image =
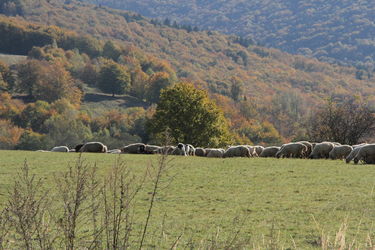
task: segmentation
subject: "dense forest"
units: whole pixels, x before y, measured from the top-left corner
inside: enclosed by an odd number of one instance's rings
[[[208,30],[217,30],[229,34],[236,34],[244,37],[248,37],[265,46],[277,48],[290,53],[301,54],[327,61],[354,65],[373,72],[374,68],[375,48],[375,41],[373,35],[375,31],[375,6],[371,0],[362,1],[358,0],[330,1],[258,0],[241,1],[237,0],[221,1],[216,0],[196,1],[185,1],[181,0],[169,1],[145,0],[84,0],[89,2],[126,10],[134,11],[146,16],[162,20],[168,17],[169,21],[192,25]]]
[[[47,149],[57,145],[66,145],[71,147],[82,142],[93,140],[101,141],[111,148],[120,147],[126,144],[137,142],[161,143],[147,128],[147,122],[153,116],[161,90],[176,84],[181,84],[187,80],[178,79],[175,72],[167,61],[156,58],[130,45],[125,46],[109,40],[100,40],[53,26],[44,26],[2,16],[0,20],[0,33],[8,38],[1,40],[1,52],[9,54],[2,56],[4,62],[0,62],[0,149]],[[230,143],[260,143],[264,144],[281,142],[284,140],[271,123],[244,117],[238,108],[248,103],[241,100],[237,108],[232,99],[218,94],[211,94],[211,101],[220,100],[221,106],[218,112],[223,113],[222,108],[226,107],[226,113],[232,115],[232,122],[223,121],[227,125],[234,129],[228,137]],[[25,60],[17,56],[14,63],[9,53],[21,54],[28,50]],[[240,133],[239,125],[251,132],[246,137]],[[194,83],[196,88],[201,89],[200,83]],[[219,146],[214,144],[204,146]],[[240,122],[233,121],[239,118]]]
[[[165,88],[181,82],[192,82],[196,88],[206,90],[223,112],[230,128],[233,143],[245,143],[264,144],[280,143],[287,140],[308,138],[306,122],[315,109],[328,98],[339,102],[353,96],[371,104],[375,104],[374,79],[365,72],[352,67],[333,65],[301,56],[296,56],[248,43],[237,36],[230,36],[211,31],[200,31],[196,29],[147,19],[137,14],[92,5],[76,1],[41,1],[0,0],[0,10],[4,15],[0,15],[0,53],[28,56],[26,61],[13,63],[5,60],[0,66],[0,121],[3,125],[0,134],[0,139],[7,148],[45,148],[68,141],[72,144],[93,139],[102,141],[113,148],[136,141],[156,142],[145,126],[147,120],[154,114],[160,91]],[[61,132],[68,128],[74,128],[71,134]],[[37,117],[32,119],[27,114]]]

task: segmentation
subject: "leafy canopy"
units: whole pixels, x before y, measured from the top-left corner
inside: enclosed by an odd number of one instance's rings
[[[209,146],[211,147],[222,146],[230,143],[228,127],[225,119],[221,110],[217,108],[214,102],[209,99],[206,91],[196,89],[192,83],[178,83],[161,91],[160,98],[156,111],[153,117],[148,121],[147,125],[151,133],[160,138],[164,131],[168,131],[174,142],[182,142],[192,144],[198,146]]]
[[[103,66],[100,71],[99,76],[98,86],[103,92],[112,94],[113,96],[116,94],[125,94],[129,90],[130,86],[130,76],[126,69],[122,66],[114,62],[115,61],[107,60]]]

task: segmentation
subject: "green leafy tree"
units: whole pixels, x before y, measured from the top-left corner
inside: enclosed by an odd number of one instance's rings
[[[117,61],[120,55],[121,55],[121,51],[119,47],[111,41],[107,41],[104,46],[103,49],[103,53],[102,51],[103,57]]]
[[[231,88],[231,96],[233,100],[238,101],[240,100],[241,96],[242,94],[243,96],[243,91],[244,85],[241,79],[237,77],[233,77],[231,80],[232,83]]]
[[[167,87],[172,85],[173,81],[168,73],[164,72],[158,72],[153,74],[152,74],[149,80],[149,85],[147,90],[146,99],[148,102],[153,103],[157,103],[159,100],[159,98],[161,90]]]
[[[48,149],[47,147],[46,140],[46,136],[38,133],[33,132],[29,130],[26,130],[21,136],[19,141],[17,145],[16,144],[15,149],[20,150],[33,150]]]
[[[81,119],[79,111],[77,111],[73,105],[69,103],[67,99],[62,99],[50,105],[59,113],[52,116],[43,123],[46,128],[47,134],[46,134],[49,146],[51,147],[57,145],[67,145],[71,147],[75,145],[91,139],[92,138],[92,134],[89,126]]]
[[[42,101],[36,101],[38,102],[28,104],[24,110],[18,115],[14,118],[16,125],[26,129],[31,129],[35,132],[37,132],[41,133],[45,132],[44,122],[51,117],[52,114],[50,105],[46,102]]]
[[[91,86],[93,86],[97,85],[97,81],[99,77],[99,70],[97,66],[91,63],[87,63],[82,70],[82,71],[79,76],[79,79],[83,81],[85,83]]]
[[[154,116],[147,122],[147,126],[150,132],[156,137],[160,137],[164,131],[168,131],[174,142],[180,142],[189,143],[198,146],[208,146],[212,147],[225,145],[230,143],[227,123],[221,110],[209,99],[206,91],[196,89],[192,83],[180,83],[165,89],[161,91],[160,100],[156,109]]]
[[[7,83],[4,81],[2,76],[0,73],[0,92],[4,92],[7,91],[8,87]]]
[[[113,97],[116,94],[125,94],[129,90],[131,81],[130,75],[124,67],[108,59],[101,68],[99,75],[98,87],[104,92],[112,94]]]
[[[15,78],[8,66],[4,63],[0,61],[0,92],[5,91],[13,90],[15,82]]]

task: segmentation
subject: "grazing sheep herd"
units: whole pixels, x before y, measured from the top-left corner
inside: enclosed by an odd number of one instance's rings
[[[274,146],[265,147],[261,146],[239,145],[235,146],[231,146],[226,149],[220,148],[203,148],[199,147],[195,148],[193,145],[180,143],[176,146],[163,146],[149,145],[141,143],[136,143],[125,146],[120,149],[107,150],[107,146],[100,142],[89,142],[77,145],[73,150],[65,146],[59,146],[52,148],[50,152],[85,152],[101,153],[122,154],[161,154],[187,156],[195,156],[213,158],[248,157],[263,157],[286,158],[330,159],[335,160],[339,159],[341,160],[345,159],[347,164],[354,160],[355,164],[362,162],[366,164],[375,164],[375,144],[369,144],[365,143],[351,146],[349,145],[341,145],[340,143],[332,142],[311,143],[307,141],[301,141],[284,144],[280,147]],[[44,152],[49,152],[49,151],[38,150]]]

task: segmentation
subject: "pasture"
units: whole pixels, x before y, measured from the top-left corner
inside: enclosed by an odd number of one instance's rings
[[[363,249],[369,247],[371,239],[375,239],[375,231],[373,223],[375,219],[375,165],[360,165],[346,164],[342,161],[256,158],[237,158],[215,159],[195,157],[173,157],[168,158],[170,168],[161,179],[161,187],[157,193],[150,221],[150,229],[146,239],[148,246],[171,246],[180,235],[177,248],[196,248],[205,242],[216,240],[223,241],[239,240],[249,238],[247,247],[254,248],[319,249],[325,240],[334,244],[336,235],[339,242],[344,238],[346,248],[352,244]],[[56,187],[53,178],[53,174],[67,169],[68,164],[73,165],[79,155],[75,153],[50,153],[15,151],[0,151],[0,204],[5,204],[7,191],[11,186],[26,158],[32,173],[44,179],[46,187],[53,191]],[[86,163],[97,165],[99,175],[104,176],[119,157],[135,175],[142,176],[149,164],[157,162],[159,155],[140,155],[82,154]],[[137,234],[141,229],[146,217],[152,185],[147,178],[145,185],[137,196],[134,211],[135,226],[133,234]]]

